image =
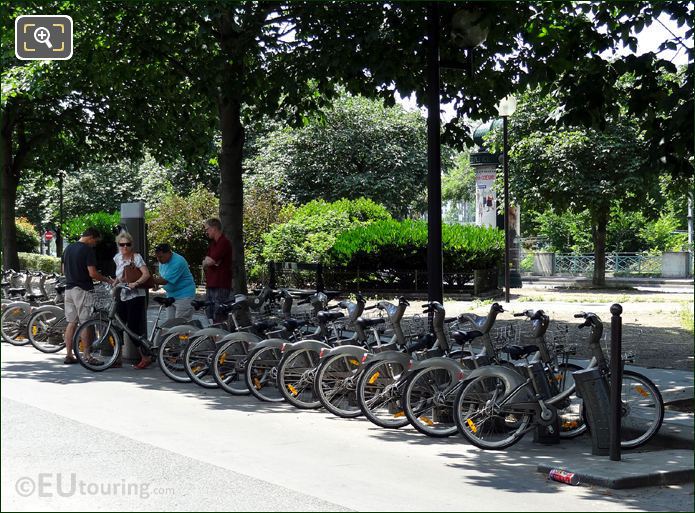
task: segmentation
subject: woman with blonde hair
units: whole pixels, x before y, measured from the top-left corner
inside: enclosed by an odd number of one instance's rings
[[[125,270],[127,266],[133,265],[141,271],[142,275],[138,280],[127,284],[130,289],[122,289],[117,311],[118,315],[125,323],[129,329],[138,334],[146,336],[146,289],[138,288],[149,279],[150,274],[144,259],[140,254],[133,251],[133,237],[127,232],[121,231],[116,238],[118,253],[113,257],[116,265],[116,283],[126,283]],[[133,368],[144,369],[153,362],[147,350],[139,343],[131,338],[140,351],[141,359]],[[116,366],[121,366],[118,361]]]

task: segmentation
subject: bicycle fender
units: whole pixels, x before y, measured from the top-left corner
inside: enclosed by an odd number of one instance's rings
[[[230,333],[224,336],[219,342],[236,341],[240,341],[245,342],[249,345],[255,345],[261,341],[262,339],[256,335],[251,333],[243,333],[238,332],[234,333]]]
[[[167,336],[171,334],[184,334],[190,336],[198,329],[194,326],[188,325],[179,325],[170,328],[166,328],[162,330],[162,337]]]
[[[423,369],[436,367],[437,368],[443,368],[456,377],[464,369],[457,361],[444,357],[435,357],[416,362],[410,370],[411,373]]]
[[[64,316],[65,314],[63,309],[57,306],[53,305],[46,305],[35,308],[32,312],[32,316],[40,312],[49,312],[59,318]]]
[[[188,320],[181,318],[171,318],[173,319],[168,319],[159,325],[162,330],[173,328],[173,327],[188,324]]]
[[[286,340],[278,338],[270,339],[263,340],[254,346],[254,350],[260,349],[266,347],[270,347],[279,348],[285,344],[292,344]]]
[[[3,315],[3,319],[15,319],[27,317],[32,311],[31,305],[27,302],[17,301],[8,304],[5,308]]]
[[[339,346],[331,349],[322,353],[322,360],[331,356],[341,355],[354,356],[360,360],[367,351],[363,347],[355,345],[347,345],[343,346]]]
[[[397,351],[388,350],[390,351],[384,351],[379,353],[369,354],[365,363],[369,363],[386,360],[396,362],[402,365],[407,368],[409,364],[412,359],[410,355]],[[364,350],[363,354],[368,351]]]
[[[481,377],[498,377],[502,379],[509,390],[515,389],[526,381],[516,370],[501,366],[495,365],[480,367],[467,374],[464,381],[466,384],[476,378]],[[528,391],[521,391],[515,395],[515,402],[523,402],[534,401],[533,395]]]
[[[217,328],[204,328],[196,331],[191,334],[191,338],[198,338],[202,337],[211,338],[216,342],[228,334],[230,332]]]
[[[325,343],[315,340],[311,340],[309,339],[287,344],[283,350],[283,354],[287,354],[298,350],[305,349],[313,350],[320,353],[321,349],[332,347]]]

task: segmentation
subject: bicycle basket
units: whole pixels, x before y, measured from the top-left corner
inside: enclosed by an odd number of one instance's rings
[[[94,309],[98,311],[108,311],[112,304],[113,298],[111,292],[111,288],[105,285],[101,285],[95,287],[92,291]]]

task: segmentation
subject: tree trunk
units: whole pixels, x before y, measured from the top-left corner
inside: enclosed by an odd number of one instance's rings
[[[243,192],[242,169],[242,152],[244,141],[244,128],[241,122],[241,105],[239,100],[222,94],[218,101],[218,105],[222,143],[219,160],[220,174],[219,194],[220,198],[220,218],[225,235],[231,242],[233,253],[232,265],[233,279],[233,288],[235,293],[247,293],[245,269],[243,230]]]
[[[597,213],[594,220],[592,228],[592,235],[594,246],[594,269],[592,279],[592,285],[601,287],[605,286],[605,262],[606,242],[607,226],[610,212],[608,208],[601,208]]]
[[[13,160],[11,130],[7,127],[3,127],[2,134],[2,149],[3,159],[2,182],[2,204],[0,210],[0,217],[1,225],[0,232],[2,237],[3,269],[10,269],[19,270],[19,260],[17,250],[17,234],[15,220],[16,194],[18,184],[16,164]]]

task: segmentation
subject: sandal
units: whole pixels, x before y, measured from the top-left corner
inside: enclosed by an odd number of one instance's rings
[[[69,355],[67,356],[66,356],[63,362],[65,364],[74,364],[78,363],[78,360],[74,357]]]
[[[103,366],[103,362],[100,361],[91,356],[85,360],[85,363],[89,365],[96,366]]]

